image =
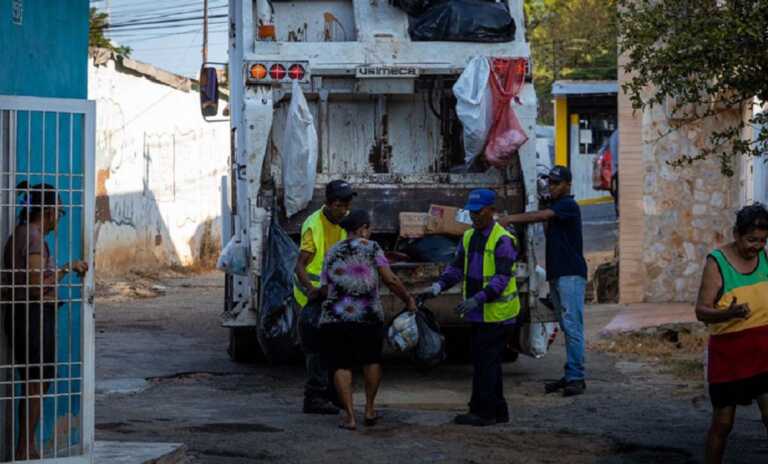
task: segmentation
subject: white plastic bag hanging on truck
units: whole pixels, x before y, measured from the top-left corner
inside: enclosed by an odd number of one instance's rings
[[[239,275],[244,276],[248,276],[248,265],[247,250],[245,242],[239,241],[232,237],[222,251],[220,256],[217,261],[217,269],[229,274]]]
[[[313,117],[298,81],[293,81],[291,98],[283,140],[283,146],[281,151],[282,161],[282,170],[286,216],[290,217],[307,207],[312,198],[315,184],[318,155],[318,137]]]
[[[505,168],[517,154],[519,150],[527,141],[528,137],[518,119],[515,112],[514,107],[521,104],[518,96],[524,84],[527,64],[527,60],[520,58],[513,59],[503,58],[494,58],[491,60],[490,85],[493,96],[493,122],[485,150],[485,156],[488,163],[492,166],[499,168]]]
[[[469,166],[484,150],[493,120],[493,98],[489,84],[490,66],[488,58],[479,56],[470,61],[453,87],[453,92],[457,100],[456,109],[457,115],[463,126],[465,157],[465,164]]]

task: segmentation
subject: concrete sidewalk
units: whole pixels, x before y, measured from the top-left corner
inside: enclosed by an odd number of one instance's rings
[[[622,305],[618,314],[601,330],[600,335],[606,335],[632,331],[669,324],[684,323],[693,323],[697,322],[693,304],[681,303],[644,303],[640,304]]]
[[[186,446],[179,443],[158,443],[136,442],[97,441],[95,445],[94,454],[94,463],[99,464],[180,464],[187,462],[186,453]]]

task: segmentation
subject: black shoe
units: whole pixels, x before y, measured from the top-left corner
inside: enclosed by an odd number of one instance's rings
[[[509,414],[505,414],[503,415],[497,415],[496,418],[496,423],[499,424],[509,423],[510,421],[510,419]]]
[[[566,397],[576,396],[584,394],[586,388],[586,384],[584,380],[578,380],[574,381],[569,381],[564,389],[563,396]]]
[[[318,398],[311,399],[305,399],[303,406],[303,413],[308,414],[337,415],[339,411],[339,409],[326,400]]]
[[[562,378],[555,382],[545,384],[545,391],[547,394],[556,392],[565,389],[568,383],[565,379],[566,378]]]
[[[497,422],[496,418],[491,419],[487,419],[471,413],[457,415],[454,419],[454,423],[458,425],[478,426],[482,427],[483,426],[495,425]]]

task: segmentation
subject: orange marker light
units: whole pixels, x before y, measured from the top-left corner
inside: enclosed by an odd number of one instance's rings
[[[257,80],[261,80],[267,77],[268,73],[267,69],[264,65],[260,64],[256,64],[250,67],[250,73],[252,78]]]

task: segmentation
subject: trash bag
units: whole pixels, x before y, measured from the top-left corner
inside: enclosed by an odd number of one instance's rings
[[[511,347],[516,351],[522,354],[538,359],[544,356],[548,351],[550,347],[555,340],[558,330],[558,324],[555,322],[530,322],[518,326],[511,344]]]
[[[514,104],[520,104],[518,96],[524,84],[527,60],[521,59],[493,58],[491,64],[490,85],[493,96],[494,118],[485,150],[485,156],[488,163],[492,166],[499,168],[505,168],[523,145],[527,142],[528,138],[514,111]]]
[[[248,266],[247,247],[245,242],[239,241],[232,237],[222,251],[217,261],[216,268],[226,273],[244,276],[248,276]]]
[[[423,14],[429,7],[433,3],[435,3],[434,0],[394,0],[393,4],[398,8],[404,11],[411,16],[417,16]]]
[[[477,156],[483,152],[493,120],[493,98],[489,83],[490,65],[487,57],[474,57],[468,64],[453,87],[453,92],[457,100],[456,113],[463,126],[465,157],[465,165],[470,166]]]
[[[515,40],[516,26],[505,3],[498,3],[481,0],[446,0],[434,4],[422,14],[411,18],[409,33],[412,41],[455,41],[488,43],[499,42],[511,42]]]
[[[418,329],[418,341],[416,347],[411,354],[413,361],[423,367],[431,368],[436,366],[440,363],[445,360],[445,338],[442,334],[433,313],[425,307],[421,306],[416,313],[416,322]]]
[[[413,350],[417,347],[419,339],[419,330],[417,322],[416,314],[407,310],[403,310],[394,318],[387,331],[387,339],[390,345],[395,349],[402,352],[408,352]]]
[[[431,235],[418,239],[414,239],[408,243],[404,250],[407,255],[415,262],[430,263],[449,263],[453,261],[457,249],[458,241],[451,237],[440,235]]]
[[[270,362],[280,361],[293,354],[298,340],[298,327],[297,321],[298,307],[293,297],[293,279],[295,265],[298,255],[298,248],[288,235],[284,232],[273,217],[270,225],[261,281],[260,303],[258,315],[257,337],[260,345],[265,355]]]
[[[318,155],[318,138],[313,117],[299,84],[294,80],[283,140],[283,146],[281,151],[284,194],[284,204],[287,217],[290,217],[307,207],[313,196],[315,184]]]

